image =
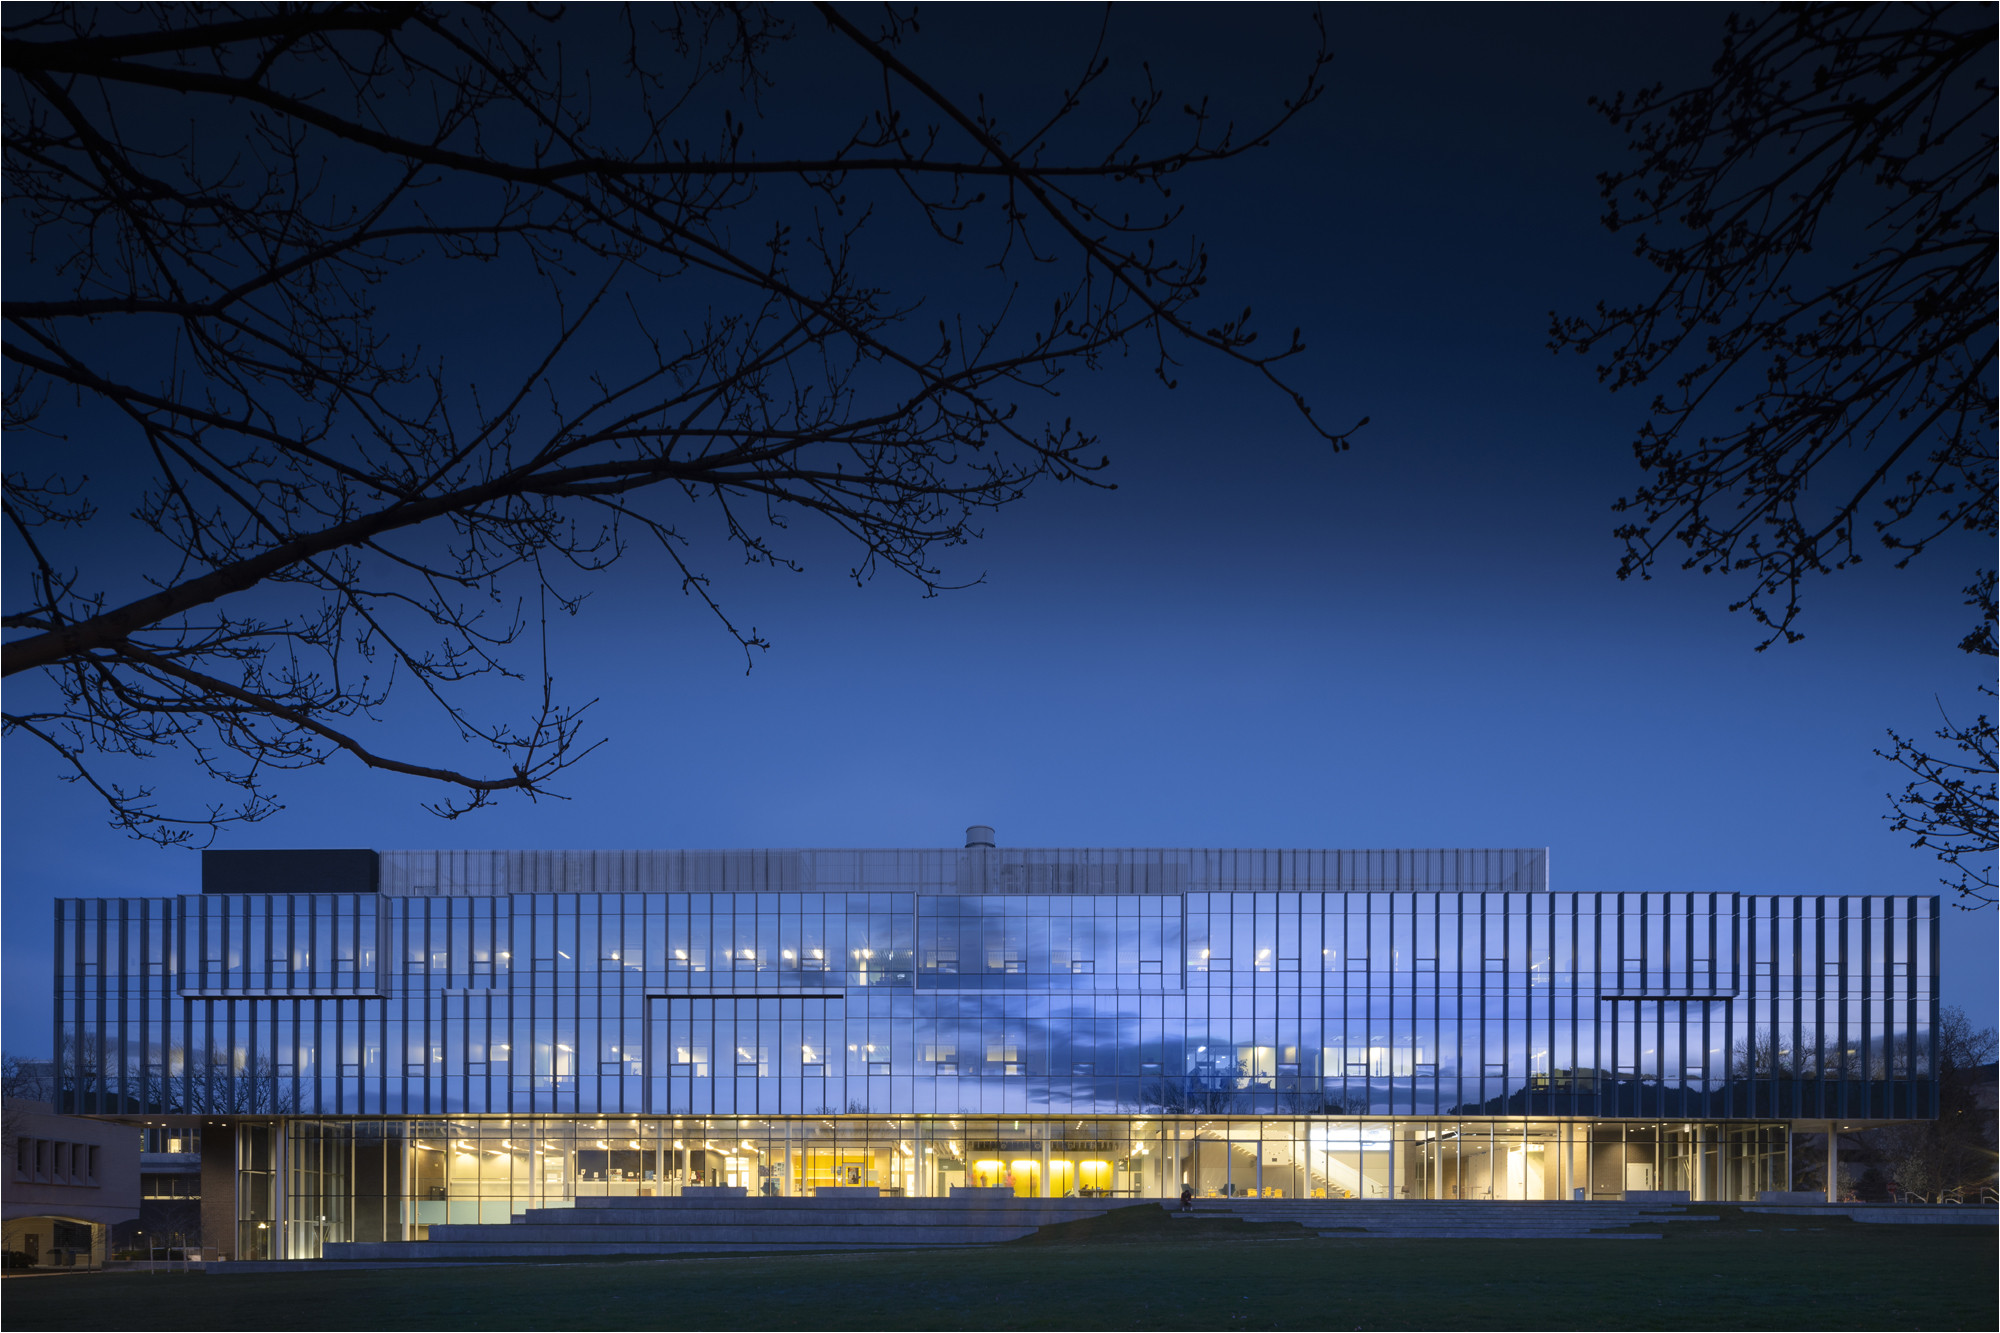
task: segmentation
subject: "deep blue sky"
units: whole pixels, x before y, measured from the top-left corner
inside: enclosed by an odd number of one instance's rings
[[[1646,277],[1599,225],[1594,173],[1621,160],[1621,141],[1584,106],[1590,93],[1698,77],[1714,54],[1723,10],[1707,7],[1427,7],[1332,9],[1339,59],[1325,103],[1276,150],[1182,187],[1231,304],[1254,303],[1269,329],[1304,325],[1313,349],[1293,373],[1331,423],[1372,416],[1351,453],[1332,456],[1249,378],[1197,362],[1170,395],[1132,363],[1071,386],[1062,408],[1104,430],[1118,491],[1047,490],[991,519],[986,540],[949,558],[983,585],[930,600],[892,578],[858,589],[842,577],[850,553],[808,536],[804,576],[716,565],[730,609],[774,642],[746,678],[737,648],[653,570],[626,568],[564,637],[556,669],[571,692],[592,697],[609,745],[561,783],[569,802],[513,803],[449,824],[422,813],[423,785],[336,762],[284,785],[288,810],[218,846],[527,847],[939,846],[988,821],[1008,845],[1550,846],[1557,889],[1858,893],[1936,892],[1934,871],[1882,819],[1895,773],[1870,754],[1888,728],[1927,729],[1939,698],[1962,709],[1989,670],[1953,647],[1968,626],[1957,592],[1980,553],[1960,548],[1898,575],[1882,559],[1810,588],[1805,643],[1760,654],[1728,586],[1690,574],[1620,585],[1609,503],[1636,481],[1628,444],[1644,404],[1599,390],[1587,363],[1543,350],[1547,312],[1641,291]],[[50,898],[194,891],[199,858],[126,840],[35,751],[11,746],[5,777],[5,1046],[14,1052],[48,1047]],[[1123,39],[1228,103],[1266,97],[1293,84],[1303,11],[1182,8],[1124,13]],[[1994,913],[1948,921],[1945,999],[1994,1022]],[[933,14],[946,45],[972,26],[1012,30],[966,60],[992,83],[1064,44],[992,10]]]

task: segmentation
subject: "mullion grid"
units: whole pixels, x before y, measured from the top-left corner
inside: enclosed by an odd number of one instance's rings
[[[258,1103],[272,1084],[302,1112],[351,1114],[389,1111],[391,1065],[360,1063],[352,1073],[339,1057],[353,1028],[361,1050],[422,1046],[425,1068],[414,1084],[405,1070],[394,1075],[398,1102],[415,1114],[507,1109],[559,1111],[583,1105],[598,1113],[630,1113],[647,1105],[624,1096],[625,1084],[515,1097],[510,1081],[529,1070],[529,1045],[507,1041],[513,1056],[502,1083],[492,1048],[530,1012],[537,1025],[553,1020],[555,991],[596,1000],[594,1016],[572,1004],[577,1063],[594,1065],[614,1030],[621,1055],[634,1041],[626,970],[610,978],[594,956],[555,971],[547,994],[529,969],[518,1006],[497,986],[480,1003],[453,1004],[450,1021],[398,981],[392,1005],[369,1004],[346,987],[362,980],[361,917],[347,905],[301,896],[253,914],[235,900],[147,900],[89,911],[79,903],[67,911],[60,969],[62,1036],[71,1036],[72,1075],[88,1094],[162,1104],[158,1083],[177,1077],[183,1106],[226,1107]],[[1938,920],[1916,900],[1771,899],[1732,901],[1743,937],[1725,962],[1719,953],[1727,908],[1716,894],[1698,899],[1675,896],[1635,900],[1640,946],[1640,979],[1725,991],[1732,975],[1742,979],[1735,1001],[1648,1003],[1634,1015],[1633,1037],[1652,1036],[1658,1066],[1645,1070],[1664,1086],[1680,1083],[1694,1111],[1692,1070],[1744,1047],[1749,1105],[1739,1105],[1738,1079],[1722,1078],[1720,1104],[1706,1103],[1708,1114],[1778,1113],[1858,1116],[1870,1111],[1878,1094],[1887,1113],[1908,1113],[1929,1099],[1937,970],[1919,956],[1935,957]],[[1588,1024],[1582,1012],[1586,954],[1594,965],[1606,961],[1606,949],[1587,950],[1583,936],[1612,925],[1568,899],[1422,894],[1410,899],[1410,910],[1444,935],[1459,933],[1457,981],[1420,980],[1418,935],[1410,943],[1411,964],[1370,956],[1360,972],[1342,957],[1338,987],[1278,971],[1279,994],[1297,990],[1297,1017],[1286,1008],[1277,1040],[1333,1045],[1337,1022],[1343,1055],[1356,1050],[1361,1070],[1340,1069],[1338,1087],[1396,1114],[1411,1114],[1456,1084],[1460,1103],[1485,1099],[1535,1071],[1537,1049],[1577,1070],[1587,1058],[1579,1046],[1594,1041],[1611,1056],[1596,1066],[1626,1064],[1622,1024]],[[1377,914],[1400,926],[1393,895],[1378,903],[1365,892],[1300,900],[1320,920],[1322,944],[1338,937],[1343,955],[1354,946],[1348,923],[1358,918],[1370,951]],[[1569,977],[1550,986],[1547,1013],[1540,1013],[1532,968],[1543,918],[1571,939]],[[488,1093],[482,1102],[473,1072],[443,1061],[456,1091],[426,1086],[436,1050],[454,1036],[486,1048]],[[422,911],[423,977],[430,974],[439,937],[469,901],[455,901],[437,919]],[[1451,1073],[1419,1074],[1416,1051],[1456,1047]],[[632,905],[613,897],[600,902],[605,930],[617,911],[622,942],[633,938]],[[254,980],[294,990],[332,989],[291,999],[235,993]],[[1663,910],[1677,945],[1654,957],[1648,922]],[[338,950],[338,913],[353,914],[357,956],[345,961]],[[1391,1055],[1386,1084],[1379,1084],[1372,1049],[1384,1023]],[[1760,1043],[1783,1052],[1787,1077],[1756,1067]],[[1207,995],[1220,1001],[1232,995],[1230,973],[1209,973]],[[177,967],[196,990],[225,989],[229,995],[176,995]],[[1581,1114],[1589,1103],[1572,1077],[1563,1106]],[[1487,941],[1498,918],[1499,971],[1487,970]],[[1518,955],[1513,919],[1527,914],[1526,957]],[[379,1022],[398,1026],[398,1040],[385,1043],[367,1030]],[[157,920],[165,935],[156,965],[146,936]],[[1898,1058],[1895,1033],[1926,1048]],[[1886,1085],[1864,1105],[1859,1080]],[[1491,1088],[1486,1066],[1498,1063],[1508,1077]],[[1396,1051],[1410,1047],[1407,1091]],[[378,932],[392,924],[385,910],[367,918]],[[1523,1020],[1530,1039],[1515,1052],[1514,1029]],[[447,945],[452,979],[467,964]],[[1246,969],[1250,995],[1260,994],[1253,959]],[[301,1045],[318,1053],[310,1072],[299,1058]],[[1455,1002],[1448,1035],[1442,1017],[1447,1001]],[[585,986],[580,972],[593,965],[599,979]],[[517,948],[533,929],[517,920]],[[592,1079],[615,1077],[588,1067],[577,1072]],[[1770,1005],[1773,1023],[1757,1022],[1762,1004]],[[1176,910],[1185,918],[1194,906],[1182,895]],[[1621,940],[1615,961],[1621,972],[1628,955]],[[1095,1051],[1090,1060],[1100,1072],[1110,1061]],[[1475,986],[1464,984],[1467,965],[1479,974]],[[1710,936],[1705,956],[1696,945],[1699,933]],[[1790,959],[1771,946],[1787,939]],[[1423,999],[1433,1001],[1428,1016],[1418,1017]],[[283,945],[286,968],[272,968]],[[186,1058],[173,1067],[177,1043]],[[1817,1087],[1801,1087],[1809,1070]],[[1195,935],[1183,929],[1184,950]]]

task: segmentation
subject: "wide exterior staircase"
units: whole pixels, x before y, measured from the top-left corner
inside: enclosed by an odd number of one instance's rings
[[[992,1244],[1029,1236],[1043,1226],[1097,1216],[1127,1203],[1121,1200],[1015,1198],[1001,1190],[983,1197],[905,1199],[826,1191],[813,1198],[748,1198],[739,1193],[647,1198],[579,1198],[574,1207],[530,1209],[505,1224],[433,1224],[423,1241],[328,1243],[324,1256],[331,1261],[377,1260],[432,1261],[745,1253],[926,1248]]]
[[[1024,1238],[1044,1227],[1137,1206],[1131,1199],[1021,1199],[1004,1190],[965,1191],[952,1198],[878,1197],[870,1190],[828,1190],[807,1198],[748,1197],[742,1190],[716,1190],[671,1197],[580,1198],[574,1206],[531,1209],[501,1224],[433,1224],[423,1241],[329,1242],[323,1260],[247,1261],[222,1266],[237,1273],[358,1264],[434,1263],[905,1249],[987,1245]],[[1684,1205],[1640,1202],[1471,1202],[1391,1200],[1203,1199],[1184,1214],[1177,1200],[1147,1201],[1177,1219],[1228,1218],[1247,1223],[1285,1222],[1327,1238],[1527,1239],[1659,1239],[1661,1233],[1644,1229],[1662,1222],[1715,1220]]]
[[[1674,1204],[1631,1202],[1356,1200],[1280,1200],[1226,1199],[1198,1201],[1191,1216],[1225,1216],[1249,1222],[1292,1222],[1327,1238],[1531,1239],[1661,1239],[1661,1232],[1638,1229],[1668,1221],[1714,1221],[1717,1217]]]

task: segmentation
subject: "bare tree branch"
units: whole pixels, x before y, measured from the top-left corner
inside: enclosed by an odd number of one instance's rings
[[[1968,724],[1955,724],[1939,703],[1943,725],[1932,734],[1947,747],[1933,755],[1926,744],[1889,731],[1893,750],[1875,752],[1906,770],[1912,777],[1901,794],[1889,797],[1893,811],[1889,818],[1893,831],[1916,834],[1911,847],[1929,850],[1948,870],[1939,882],[1958,895],[1960,906],[1970,909],[1995,905],[1996,891],[1994,856],[1996,837],[1995,722],[1983,711]],[[1991,698],[1994,690],[1982,689],[1983,694]]]
[[[1236,364],[1293,398],[1309,431],[1339,449],[1282,375],[1299,337],[1264,349],[1248,319],[1207,316],[1208,258],[1170,196],[1175,177],[1259,149],[1319,99],[1326,41],[1298,57],[1298,90],[1241,133],[1196,102],[1172,103],[1144,69],[1121,90],[1097,38],[1074,80],[1022,114],[1023,136],[925,62],[914,16],[885,10],[875,33],[829,5],[796,34],[787,15],[747,6],[509,11],[465,5],[16,6],[5,29],[7,219],[19,254],[4,297],[8,540],[15,548],[0,667],[9,680],[8,733],[39,741],[132,832],[175,843],[277,810],[271,775],[337,756],[439,784],[446,817],[514,791],[535,798],[594,745],[547,671],[548,616],[577,612],[595,576],[630,554],[632,538],[751,655],[766,641],[730,616],[705,572],[722,551],[753,564],[796,570],[792,523],[813,517],[855,544],[854,579],[894,570],[929,592],[957,586],[940,555],[979,536],[979,519],[1050,480],[1109,486],[1098,435],[1051,410],[1064,376],[1137,349],[1168,385],[1186,348]],[[108,772],[174,751],[240,797],[182,814]],[[405,754],[406,704],[421,701],[489,767]],[[514,720],[477,717],[480,682],[514,682],[531,697]],[[793,68],[811,62],[814,114],[772,110]],[[464,331],[453,314],[504,290],[505,327]],[[1095,110],[1125,91],[1118,117]]]
[[[1552,318],[1551,346],[1606,355],[1598,376],[1615,390],[1665,380],[1633,448],[1649,482],[1615,508],[1635,516],[1617,530],[1626,547],[1618,576],[1648,578],[1664,550],[1685,547],[1681,568],[1747,578],[1749,590],[1730,609],[1748,609],[1772,642],[1797,640],[1802,580],[1860,562],[1868,529],[1902,568],[1936,541],[1960,533],[1989,550],[1995,527],[1993,16],[1989,5],[1785,4],[1753,17],[1731,16],[1712,83],[1671,94],[1658,86],[1595,104],[1631,137],[1639,165],[1599,176],[1611,230],[1639,229],[1634,253],[1665,276],[1661,288],[1643,305],[1600,304],[1591,317]]]
[[[1711,83],[1669,94],[1662,85],[1595,104],[1628,135],[1639,165],[1599,176],[1609,229],[1638,229],[1633,252],[1664,276],[1657,293],[1640,305],[1599,304],[1592,316],[1551,319],[1551,347],[1604,355],[1597,374],[1614,390],[1662,382],[1633,448],[1647,483],[1620,501],[1621,578],[1649,578],[1663,551],[1683,547],[1681,566],[1748,584],[1730,610],[1748,609],[1765,634],[1757,649],[1799,640],[1803,581],[1860,563],[1870,530],[1900,570],[1936,543],[1965,547],[1977,568],[1965,600],[1980,616],[1958,647],[1975,655],[1994,656],[1995,424],[1994,16],[1991,4],[1789,4],[1729,20]],[[1889,758],[1912,776],[1888,818],[1949,866],[1962,905],[1994,902],[1993,722],[1982,712],[1969,726],[1944,721],[1941,756],[1891,730]]]

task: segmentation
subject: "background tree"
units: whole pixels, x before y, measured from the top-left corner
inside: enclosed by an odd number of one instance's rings
[[[1937,1119],[1868,1130],[1853,1136],[1861,1150],[1855,1160],[1875,1162],[1894,1189],[1930,1202],[1967,1198],[1994,1184],[1996,1157],[1994,1096],[1996,1051],[2000,1042],[1993,1028],[1975,1028],[1961,1008],[1944,1005],[1939,1011],[1935,1034],[1939,1103]]]
[[[47,1060],[5,1054],[0,1056],[0,1150],[11,1159],[19,1132],[20,1117],[26,1112],[26,1102],[54,1102],[54,1064]]]
[[[1351,1101],[1326,1091],[1324,1083],[1318,1080],[1307,1080],[1295,1086],[1278,1090],[1277,1106],[1285,1114],[1308,1115],[1366,1115],[1368,1109],[1364,1100],[1356,1099]]]
[[[47,1060],[6,1054],[0,1056],[0,1094],[7,1098],[42,1100],[50,1100],[53,1063]]]
[[[45,744],[128,832],[177,843],[274,811],[271,774],[338,755],[438,784],[433,810],[452,817],[512,790],[535,798],[590,748],[581,705],[558,694],[548,662],[548,618],[577,610],[593,577],[642,544],[675,586],[704,601],[749,655],[765,641],[724,613],[705,572],[724,550],[753,564],[798,568],[791,525],[813,519],[852,540],[856,581],[890,568],[932,592],[951,585],[938,554],[977,536],[980,517],[1050,480],[1106,485],[1098,437],[1052,410],[1062,376],[1137,352],[1169,386],[1189,352],[1231,360],[1307,407],[1278,377],[1298,335],[1266,349],[1242,314],[1206,314],[1207,258],[1170,196],[1178,174],[1258,148],[1319,95],[1326,46],[1299,59],[1296,91],[1247,134],[1155,86],[1145,68],[1114,88],[1102,32],[1040,109],[1005,112],[945,70],[923,68],[914,16],[743,7],[528,10],[387,4],[302,6],[22,6],[7,13],[7,220],[16,255],[5,295],[10,559],[7,732]],[[238,792],[205,810],[165,809],[122,773],[174,750]],[[399,751],[412,694],[491,767]],[[519,680],[530,702],[519,715],[489,716],[476,682]]]
[[[1958,647],[1989,658],[1995,656],[1994,131],[1994,10],[1991,4],[1895,5],[1811,4],[1729,16],[1710,82],[1670,93],[1661,85],[1594,104],[1629,137],[1637,165],[1599,176],[1609,229],[1637,232],[1634,252],[1664,276],[1659,289],[1640,305],[1600,304],[1590,317],[1552,318],[1552,346],[1600,355],[1599,377],[1614,390],[1659,385],[1633,448],[1648,481],[1620,502],[1621,578],[1649,578],[1662,554],[1680,547],[1682,568],[1734,578],[1767,646],[1796,640],[1804,579],[1849,567],[1879,547],[1901,568],[1949,538],[1970,538],[1980,565],[1964,592],[1978,619]],[[1914,775],[1888,818],[1949,865],[1947,883],[1973,905],[1993,901],[1994,803],[1992,718],[1944,719],[1942,754],[1892,731],[1889,757]]]

